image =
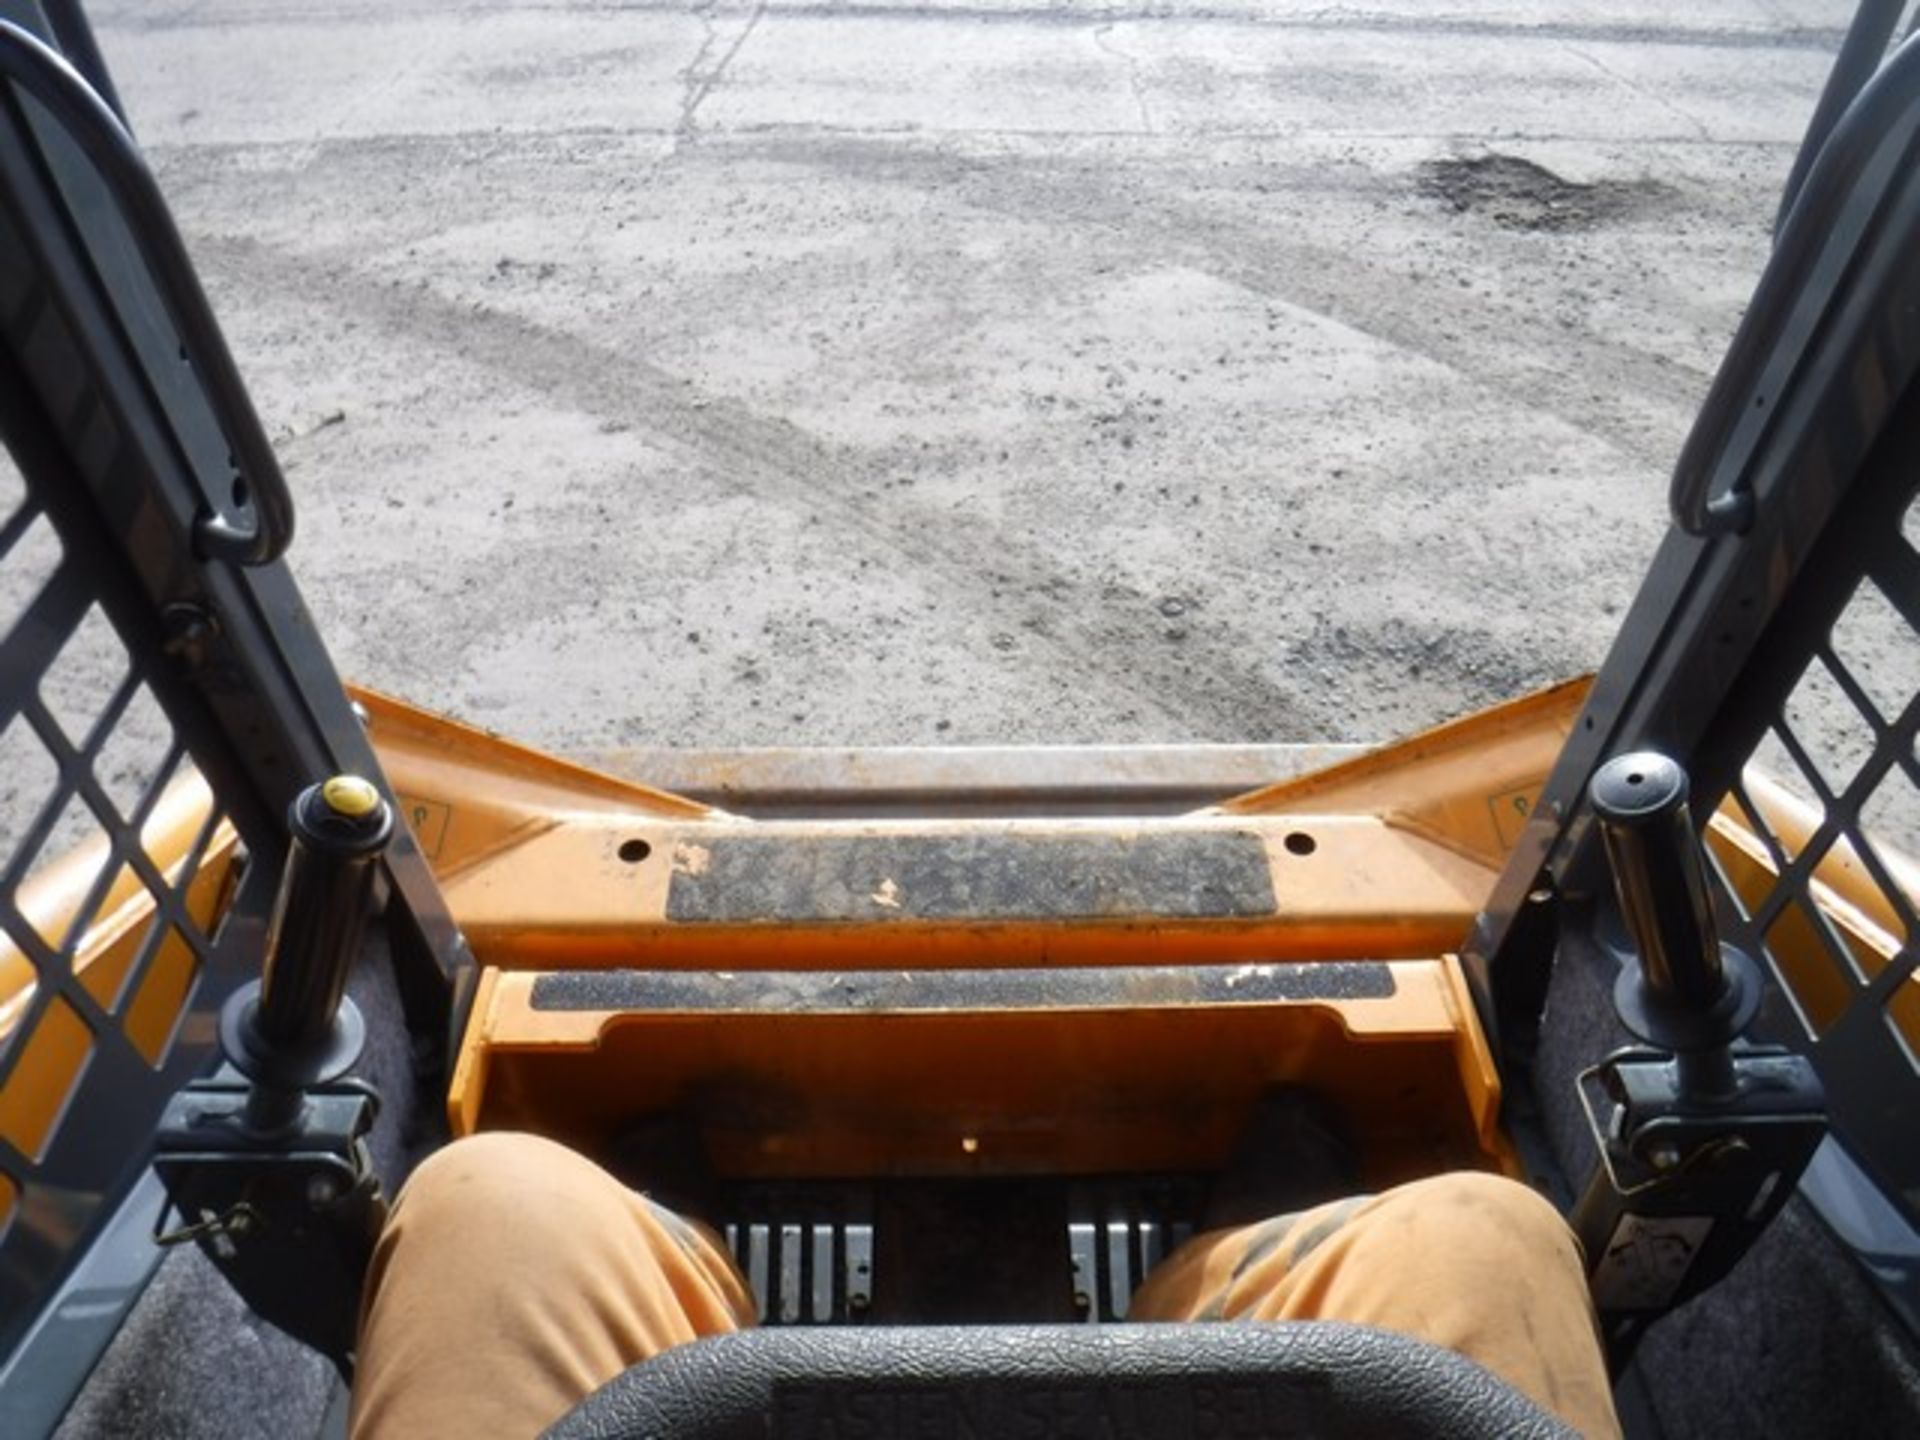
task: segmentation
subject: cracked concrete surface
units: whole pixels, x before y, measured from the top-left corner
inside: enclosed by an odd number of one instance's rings
[[[541,745],[1315,740],[1388,737],[1596,664],[1663,526],[1665,473],[1765,256],[1775,197],[1849,10],[1843,3],[1615,4],[1393,0],[1359,9],[1217,0],[1126,6],[965,3],[273,3],[99,3],[100,37],[285,458],[302,510],[294,566],[347,674]],[[1577,192],[1635,197],[1535,224],[1433,189],[1433,165],[1508,157]]]

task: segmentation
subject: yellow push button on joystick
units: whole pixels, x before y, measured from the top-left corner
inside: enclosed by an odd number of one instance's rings
[[[358,776],[348,774],[333,777],[324,782],[321,788],[321,797],[329,809],[342,816],[353,819],[365,818],[380,805],[380,794],[372,783]]]

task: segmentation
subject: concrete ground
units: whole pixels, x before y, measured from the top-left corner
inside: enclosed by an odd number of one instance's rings
[[[99,0],[99,35],[285,459],[302,510],[295,569],[347,675],[550,748],[661,744],[1289,741],[1388,737],[1597,664],[1663,526],[1666,472],[1766,254],[1776,195],[1851,7],[1844,2],[1383,0],[1359,10],[1281,0],[1177,0],[1132,8],[983,0],[670,4]]]

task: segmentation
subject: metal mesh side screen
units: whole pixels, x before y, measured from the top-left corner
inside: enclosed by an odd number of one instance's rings
[[[1778,985],[1767,1016],[1774,1032],[1812,1054],[1827,1087],[1836,1130],[1910,1214],[1920,1214],[1920,1165],[1912,1141],[1912,1117],[1920,1111],[1920,980],[1914,975],[1920,935],[1920,847],[1920,588],[1920,521],[1908,482],[1881,508],[1904,522],[1859,528],[1837,552],[1852,564],[1823,578],[1842,598],[1836,618],[1782,647],[1797,666],[1783,703],[1774,708],[1728,792],[1728,806],[1757,842],[1742,844],[1722,828],[1710,847],[1721,884],[1726,938],[1764,959]]]
[[[150,658],[131,652],[100,606],[83,559],[65,546],[5,452],[0,450],[0,1354],[39,1306],[77,1235],[143,1156],[152,1115],[209,1037],[194,1032],[192,1003],[232,893],[233,835],[149,687]]]
[[[149,174],[91,97],[33,41],[3,34],[7,73],[0,94],[0,424],[11,460],[0,483],[0,1358],[3,1362],[143,1167],[164,1100],[212,1057],[218,1003],[260,963],[288,802],[308,780],[343,770],[384,777],[280,554],[291,533],[291,508],[253,412]],[[418,1033],[446,1034],[456,985],[472,969],[418,846],[402,835],[386,860],[401,998]],[[231,895],[237,830],[256,858]]]

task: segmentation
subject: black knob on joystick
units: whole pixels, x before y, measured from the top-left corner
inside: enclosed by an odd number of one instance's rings
[[[1620,906],[1637,953],[1622,968],[1613,996],[1623,1024],[1640,1038],[1679,1057],[1685,1086],[1703,1094],[1721,1093],[1733,1083],[1725,1049],[1750,1023],[1761,998],[1760,973],[1751,958],[1718,940],[1703,853],[1688,807],[1689,786],[1686,771],[1670,757],[1644,750],[1616,757],[1597,770],[1588,792],[1600,824]]]
[[[227,1060],[253,1083],[246,1112],[247,1124],[263,1132],[285,1128],[299,1115],[302,1091],[338,1079],[356,1062],[365,1039],[364,1020],[344,992],[376,901],[380,861],[394,832],[394,811],[371,782],[355,775],[339,775],[301,791],[289,808],[290,845],[270,925],[262,978],[238,990],[223,1007],[219,1032]]]

